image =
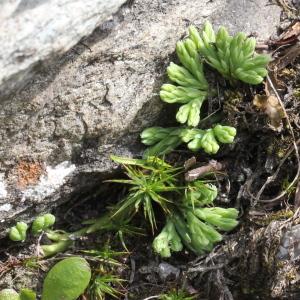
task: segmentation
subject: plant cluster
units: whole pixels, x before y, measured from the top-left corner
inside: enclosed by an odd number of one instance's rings
[[[48,229],[54,225],[55,221],[55,216],[49,213],[41,216],[38,216],[34,221],[32,225],[32,232],[35,236],[36,235]]]
[[[238,213],[237,209],[213,207],[213,203],[217,195],[217,187],[205,179],[187,183],[182,180],[183,169],[173,167],[157,157],[147,157],[143,159],[131,159],[112,156],[113,160],[123,165],[129,179],[109,180],[112,182],[126,184],[130,186],[127,196],[113,207],[107,214],[98,219],[89,221],[87,226],[73,233],[69,233],[59,230],[46,230],[45,233],[52,243],[48,245],[41,245],[42,254],[47,257],[64,251],[73,244],[76,239],[93,232],[100,231],[113,231],[129,233],[134,232],[135,228],[129,225],[135,214],[141,211],[149,222],[153,233],[157,228],[154,205],[160,207],[166,219],[166,224],[159,235],[153,241],[153,249],[163,257],[170,257],[172,251],[177,252],[183,250],[183,245],[195,253],[200,254],[212,250],[214,244],[222,240],[222,236],[218,231],[230,231],[238,224],[236,220]],[[45,229],[45,223],[40,220],[54,220],[48,214],[37,218],[33,223],[32,230],[39,233],[40,228]]]
[[[159,206],[166,218],[166,224],[159,235],[153,240],[153,249],[163,257],[171,257],[171,251],[176,252],[181,251],[184,245],[196,254],[202,254],[206,251],[211,251],[215,243],[222,240],[222,236],[218,231],[231,231],[238,223],[236,219],[238,215],[238,211],[233,208],[224,209],[226,208],[213,207],[213,202],[217,196],[217,190],[216,186],[209,182],[204,180],[198,180],[190,183],[186,183],[181,180],[182,169],[173,167],[157,157],[148,157],[142,160],[128,159],[119,158],[114,156],[113,159],[118,162],[123,164],[127,172],[128,180],[111,180],[115,182],[130,184],[129,194],[117,206],[113,215],[121,219],[125,216],[132,218],[134,214],[142,210],[145,218],[149,220],[152,230],[156,229],[156,221],[154,213],[153,205]]]
[[[15,226],[11,227],[9,231],[9,238],[13,241],[25,241],[27,234],[28,225],[26,223],[22,222],[17,222]]]
[[[174,213],[169,219],[159,235],[154,239],[153,246],[154,250],[163,257],[171,257],[171,251],[176,252],[181,251],[183,247],[183,243],[190,250],[199,255],[211,251],[215,243],[222,241],[222,235],[217,231],[229,231],[236,227],[237,223],[238,211],[234,208],[206,207],[199,207],[194,209],[190,207],[183,207],[179,213]]]
[[[65,251],[78,239],[85,235],[98,231],[116,231],[126,251],[123,234],[140,234],[141,230],[129,224],[137,213],[141,212],[149,223],[153,234],[158,226],[155,210],[159,207],[166,223],[153,242],[153,250],[162,257],[170,257],[173,252],[181,251],[185,247],[198,255],[211,250],[216,243],[222,240],[222,232],[229,232],[237,226],[238,211],[234,208],[221,208],[213,205],[218,193],[217,188],[210,180],[198,180],[191,182],[184,182],[183,168],[175,168],[158,157],[169,153],[184,142],[191,151],[202,150],[209,154],[217,153],[221,144],[233,143],[237,130],[233,127],[216,124],[211,128],[203,129],[198,127],[201,120],[201,107],[208,96],[214,93],[204,75],[204,63],[215,69],[233,85],[239,80],[251,84],[259,84],[267,74],[266,66],[269,61],[269,56],[255,54],[255,39],[246,37],[245,33],[238,33],[234,36],[230,36],[225,28],[221,27],[216,35],[208,21],[200,33],[193,25],[189,29],[189,36],[184,40],[177,43],[176,52],[181,65],[171,63],[167,69],[168,77],[172,82],[161,86],[160,97],[164,102],[180,105],[176,117],[178,122],[185,125],[181,127],[150,127],[141,133],[142,143],[150,147],[145,151],[143,159],[135,159],[112,156],[113,160],[124,167],[128,178],[108,181],[129,185],[128,195],[100,218],[86,221],[83,228],[72,233],[51,229],[55,222],[55,216],[47,214],[37,217],[31,227],[32,235],[45,234],[52,243],[40,247],[42,255],[46,257]],[[92,272],[86,260],[79,257],[65,259],[56,264],[47,275],[44,283],[42,300],[57,299],[76,300],[85,290],[91,300],[104,300],[106,295],[116,298],[121,294],[118,288],[122,287],[123,280],[109,272],[109,268],[104,267],[105,263],[115,267],[121,264],[114,258],[125,253],[108,251],[107,247],[104,251],[89,250],[83,252],[102,264]],[[31,290],[22,290],[20,295],[12,290],[1,290],[0,299],[33,300],[37,297]],[[14,241],[25,241],[27,235],[28,225],[23,222],[19,222],[9,230],[9,238]],[[194,299],[180,290],[163,295],[158,299]]]
[[[48,230],[50,228],[54,225],[55,221],[55,216],[49,213],[36,217],[32,224],[31,229],[33,235],[36,235]],[[20,241],[22,242],[26,240],[27,236],[28,225],[26,223],[22,222],[17,222],[15,226],[11,227],[9,231],[9,238],[13,241]]]
[[[219,143],[232,143],[236,133],[236,129],[232,127],[218,124],[212,128],[204,130],[196,128],[200,123],[201,109],[203,103],[209,94],[214,93],[210,89],[207,81],[204,75],[203,62],[208,64],[219,72],[233,84],[238,80],[252,84],[256,84],[261,83],[267,74],[266,65],[270,60],[269,56],[255,54],[255,39],[246,37],[245,33],[239,33],[234,36],[230,36],[225,28],[221,27],[216,35],[210,23],[207,21],[201,33],[192,25],[189,29],[189,35],[185,40],[177,42],[176,52],[181,65],[171,62],[167,70],[168,77],[173,83],[163,84],[161,88],[160,95],[161,100],[168,103],[181,105],[175,117],[179,123],[188,125],[185,127],[174,127],[170,128],[154,127],[146,129],[141,133],[142,143],[151,147],[145,152],[145,156],[151,156],[162,155],[169,153],[183,143],[187,143],[188,148],[193,151],[197,151],[202,148],[207,154],[215,154],[219,149]]]

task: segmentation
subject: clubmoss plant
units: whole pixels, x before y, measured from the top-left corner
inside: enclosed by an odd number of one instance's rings
[[[248,38],[244,33],[240,32],[233,36],[229,35],[225,27],[221,26],[216,35],[210,23],[206,22],[200,34],[194,26],[189,27],[189,38],[194,42],[197,50],[209,65],[215,69],[233,84],[238,80],[255,85],[261,83],[268,73],[266,67],[270,61],[270,57],[267,55],[256,54],[255,49],[256,43],[255,38]]]
[[[186,143],[188,148],[193,151],[197,151],[202,149],[209,154],[216,154],[220,147],[219,143],[227,144],[232,143],[236,134],[236,129],[233,127],[217,124],[212,128],[204,130],[196,128],[190,128],[186,127],[178,128],[171,127],[173,128],[152,127],[144,130],[141,135],[142,141],[143,144],[150,146],[145,152],[144,156],[159,156],[167,154],[173,151],[178,146],[183,143]]]
[[[174,213],[172,217],[175,227],[183,242],[186,247],[195,253],[199,255],[212,250],[215,243],[222,241],[222,235],[217,231],[229,231],[235,228],[238,223],[236,219],[238,215],[238,211],[233,208],[223,209],[225,208],[213,207],[210,208],[206,207],[202,208],[199,207],[194,209],[190,207],[185,207],[178,213]]]
[[[194,127],[198,125],[200,121],[200,110],[202,105],[208,94],[208,83],[203,72],[203,65],[194,42],[190,39],[185,39],[187,40],[177,42],[176,51],[177,55],[180,61],[183,66],[180,66],[172,62],[167,69],[169,79],[178,85],[169,84],[165,84],[161,87],[160,96],[163,101],[171,104],[176,103],[182,104],[177,113],[176,118],[179,123]]]
[[[158,253],[163,257],[170,257],[171,255],[171,251],[177,252],[182,250],[183,249],[183,245],[181,239],[176,230],[176,228],[174,224],[171,220],[172,219],[168,218],[166,224],[159,235],[157,236],[153,242],[153,247],[157,253]]]
[[[41,216],[39,216],[33,221],[31,229],[34,236],[50,228],[55,222],[55,216],[49,213]],[[22,222],[17,222],[15,226],[11,227],[8,234],[10,240],[15,241],[25,241],[25,240],[27,236],[28,225],[26,223]]]
[[[142,230],[128,224],[132,217],[124,216],[113,217],[114,212],[116,211],[117,207],[111,209],[111,211],[96,219],[90,220],[83,223],[88,225],[82,228],[77,231],[69,233],[64,231],[58,230],[49,230],[45,232],[46,236],[53,242],[51,244],[43,245],[41,247],[41,255],[48,257],[52,256],[58,253],[66,251],[69,247],[73,245],[76,240],[88,234],[100,231],[105,232],[109,231],[112,232],[116,232],[119,236],[122,243],[126,249],[123,238],[124,234],[133,235],[137,235],[142,234]]]
[[[244,33],[238,33],[234,36],[230,36],[225,28],[221,27],[216,35],[210,23],[206,22],[202,31],[200,33],[193,25],[189,29],[189,35],[185,40],[177,42],[176,51],[179,60],[182,66],[175,64],[172,61],[167,69],[168,78],[175,84],[165,84],[161,86],[160,97],[162,101],[173,104],[176,103],[181,105],[176,115],[177,122],[185,124],[189,127],[174,127],[170,128],[154,127],[146,129],[141,133],[142,143],[151,147],[145,152],[145,156],[153,156],[157,155],[161,156],[169,153],[183,143],[187,143],[188,148],[193,151],[197,151],[202,148],[207,154],[215,154],[219,149],[219,143],[232,143],[236,133],[236,129],[232,127],[218,124],[212,128],[203,130],[204,129],[192,128],[198,126],[200,122],[201,107],[208,95],[213,94],[204,75],[203,62],[206,63],[218,71],[226,79],[233,85],[240,81],[251,84],[258,84],[262,82],[267,73],[266,67],[271,58],[268,55],[255,54],[255,48],[256,42],[254,38],[247,38]]]
[[[183,143],[186,143],[188,148],[193,151],[197,151],[203,149],[207,154],[216,154],[220,148],[219,143],[232,143],[236,134],[236,129],[232,127],[218,124],[208,129],[203,129],[195,128],[200,124],[201,107],[208,95],[212,93],[209,89],[208,83],[204,76],[203,65],[203,61],[219,66],[217,59],[224,52],[215,50],[218,46],[225,51],[224,57],[228,57],[227,61],[219,63],[222,67],[216,68],[228,79],[232,79],[229,66],[234,67],[234,55],[230,52],[239,50],[238,46],[230,48],[230,42],[235,39],[226,34],[226,30],[222,28],[216,38],[211,26],[208,22],[204,28],[202,35],[199,34],[195,27],[191,27],[189,37],[184,40],[177,43],[176,50],[177,55],[182,66],[175,64],[172,61],[167,69],[168,78],[175,83],[162,85],[160,93],[160,97],[162,101],[172,104],[176,103],[181,105],[175,117],[179,123],[188,125],[185,127],[173,127],[169,128],[153,127],[144,130],[141,134],[142,143],[150,146],[143,156],[161,156],[169,153]],[[245,44],[242,48],[244,56],[239,57],[240,61],[239,67],[244,66],[243,78],[248,78],[255,71],[246,69],[251,65],[255,65],[255,70],[262,75],[267,73],[262,71],[262,63],[263,57],[266,64],[268,60],[265,56],[252,57],[255,45],[255,40],[245,38]],[[239,74],[240,69],[234,69],[233,74]],[[209,44],[214,42],[216,45]],[[247,63],[243,64],[246,59]],[[232,55],[231,62],[229,60]]]

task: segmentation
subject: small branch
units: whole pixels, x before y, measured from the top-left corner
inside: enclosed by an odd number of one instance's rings
[[[220,163],[214,160],[211,160],[207,165],[196,168],[189,171],[185,174],[185,179],[188,183],[189,182],[193,181],[199,178],[208,173],[219,171],[223,168],[223,165]]]
[[[224,264],[217,264],[219,265],[209,266],[200,266],[192,268],[189,268],[187,272],[189,273],[196,272],[205,272],[209,271],[216,270],[220,269],[224,267]]]
[[[295,207],[296,209],[300,207],[300,181],[298,181],[298,182],[295,194],[295,199],[294,204],[295,202]]]

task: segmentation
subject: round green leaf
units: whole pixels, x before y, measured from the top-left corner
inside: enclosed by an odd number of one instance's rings
[[[75,300],[84,292],[88,285],[91,278],[91,270],[89,265],[85,259],[78,257],[74,257],[65,259],[54,265],[47,275],[44,282],[43,287],[42,300]]]
[[[4,289],[0,291],[0,300],[20,300],[18,293],[15,290],[11,289]]]

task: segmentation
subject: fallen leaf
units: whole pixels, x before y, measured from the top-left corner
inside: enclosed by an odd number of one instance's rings
[[[273,68],[274,66],[277,72],[283,69],[294,61],[300,54],[300,44],[298,43],[287,49],[282,57],[280,57],[273,62]]]
[[[297,21],[290,26],[289,26],[287,30],[279,36],[279,41],[284,42],[284,41],[288,41],[290,43],[297,40],[297,39],[300,34],[300,21]]]
[[[188,170],[197,163],[196,159],[194,156],[185,161],[184,165],[184,169],[187,170]]]
[[[258,109],[262,111],[269,117],[270,121],[271,128],[275,129],[277,131],[281,131],[282,127],[282,119],[285,117],[283,109],[280,104],[279,101],[276,96],[272,95],[262,95],[256,94],[253,100],[253,103]]]
[[[299,39],[298,38],[300,34],[300,21],[296,21],[287,28],[277,39],[269,42],[270,45],[275,45],[279,46],[297,43]]]

